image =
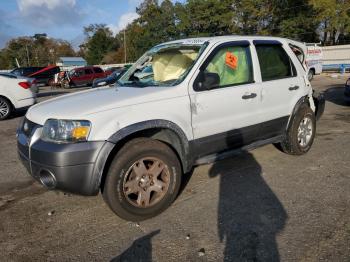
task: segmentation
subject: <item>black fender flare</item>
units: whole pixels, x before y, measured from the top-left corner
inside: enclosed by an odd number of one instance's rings
[[[177,136],[180,141],[180,147],[175,151],[181,151],[176,153],[180,156],[180,160],[182,164],[183,168],[185,172],[189,171],[192,167],[192,162],[190,159],[190,145],[187,137],[182,129],[176,124],[168,120],[157,119],[155,120],[150,120],[136,123],[121,129],[111,136],[107,141],[116,144],[128,136],[141,131],[144,131],[155,128],[159,128],[172,131]]]
[[[180,142],[180,144],[178,148],[175,147],[184,171],[185,173],[191,170],[194,161],[191,157],[190,144],[183,130],[176,124],[170,121],[166,120],[159,119],[157,120],[152,120],[140,122],[131,125],[123,128],[119,130],[108,138],[105,144],[101,150],[97,158],[94,169],[94,179],[90,182],[93,184],[94,192],[98,192],[100,186],[103,178],[103,172],[104,170],[110,155],[114,149],[118,146],[119,143],[129,136],[141,131],[145,131],[157,128],[172,131],[176,135]]]
[[[290,116],[287,126],[286,131],[289,130],[291,123],[292,125],[292,120],[299,110],[301,106],[305,104],[309,106],[309,100],[308,95],[301,97],[297,102],[293,109],[292,114]]]

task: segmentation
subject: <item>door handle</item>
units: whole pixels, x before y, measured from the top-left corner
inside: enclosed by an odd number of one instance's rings
[[[242,99],[246,99],[244,100],[248,99],[252,99],[258,96],[257,95],[256,93],[249,93],[251,94],[246,94],[242,96]]]
[[[298,90],[300,87],[296,85],[296,86],[289,87],[290,92],[291,91]]]

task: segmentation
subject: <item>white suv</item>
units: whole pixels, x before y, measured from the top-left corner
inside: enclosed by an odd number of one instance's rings
[[[100,189],[105,200],[113,211],[124,219],[138,221],[152,217],[166,209],[174,200],[179,191],[182,175],[190,171],[195,165],[211,162],[229,156],[237,150],[246,150],[270,143],[279,144],[286,153],[300,155],[306,153],[312,145],[316,130],[316,118],[323,114],[324,100],[322,96],[315,96],[307,77],[304,60],[305,48],[302,44],[287,39],[267,37],[228,36],[221,37],[190,39],[174,41],[156,46],[139,59],[119,80],[115,87],[103,87],[67,95],[44,102],[31,107],[17,132],[19,154],[30,174],[48,188],[66,191],[84,195],[97,195]],[[146,77],[138,78],[137,73],[150,66],[153,72]]]

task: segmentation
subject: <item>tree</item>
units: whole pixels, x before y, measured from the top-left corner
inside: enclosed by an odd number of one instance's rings
[[[0,68],[10,69],[16,67],[17,67],[16,58],[21,66],[46,66],[50,64],[55,64],[60,56],[74,56],[75,54],[74,50],[68,42],[63,40],[49,38],[42,36],[35,37],[21,37],[15,38],[9,41],[4,49],[1,50],[0,55]]]
[[[333,45],[338,43],[339,35],[344,39],[349,34],[350,30],[350,1],[346,0],[310,0],[310,4],[315,8],[316,12],[315,18],[319,23],[319,30],[323,33],[321,39],[324,44],[331,44]]]
[[[176,4],[175,9],[176,24],[180,32],[179,34],[186,37],[199,36],[205,36],[224,35],[235,31],[234,25],[232,21],[233,16],[232,1],[224,0],[188,0],[184,5]]]
[[[87,41],[84,45],[85,50],[85,57],[89,64],[97,64],[101,63],[105,55],[112,50],[116,51],[118,46],[112,33],[110,29],[104,24],[94,24],[84,28],[84,32],[87,37]]]

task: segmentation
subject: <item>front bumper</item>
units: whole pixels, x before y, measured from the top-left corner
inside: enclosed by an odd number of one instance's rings
[[[104,141],[92,142],[86,142],[70,144],[56,144],[43,141],[40,138],[41,130],[41,126],[36,126],[30,134],[23,132],[21,128],[17,131],[17,143],[19,156],[23,164],[31,175],[31,176],[49,189],[55,189],[82,195],[98,195],[103,169],[109,154],[113,147],[113,144]]]

